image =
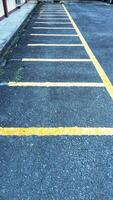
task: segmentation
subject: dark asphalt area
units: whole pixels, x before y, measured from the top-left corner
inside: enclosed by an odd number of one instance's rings
[[[8,136],[6,137],[0,136],[0,200],[94,200],[113,200],[113,136],[56,136],[42,137],[34,136],[24,137]],[[0,127],[97,127],[106,127],[113,128],[113,102],[107,91],[104,87],[24,87],[16,87],[0,86]],[[37,23],[34,22],[48,22],[52,21],[48,17],[39,19],[39,9],[34,13],[28,24],[22,33],[18,42],[9,54],[7,63],[5,67],[0,67],[0,83],[13,81],[18,82],[89,82],[103,83],[94,66],[91,62],[29,62],[22,62],[22,58],[71,58],[82,58],[86,59],[89,58],[83,47],[41,47],[31,47],[26,45],[31,44],[39,43],[56,44],[79,44],[81,40],[77,37],[57,36],[59,37],[32,36],[29,34],[77,34],[73,29],[35,29],[32,27],[53,27],[53,25]],[[113,6],[98,2],[86,2],[82,3],[75,3],[67,4],[66,7],[75,21],[81,32],[99,61],[110,80],[113,83],[113,17]],[[62,8],[61,4],[46,4],[46,10],[56,8],[54,9]],[[71,24],[55,24],[54,27],[61,27],[73,28]],[[55,17],[54,21],[69,22],[69,19],[56,19]],[[40,10],[44,9],[42,4]]]

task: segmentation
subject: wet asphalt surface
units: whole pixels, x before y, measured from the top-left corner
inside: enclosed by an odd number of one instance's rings
[[[0,200],[47,200],[57,200],[61,199],[66,200],[113,200],[113,137],[107,136],[90,136],[72,137],[66,136],[52,137],[44,137],[32,136],[30,137],[0,137]],[[75,126],[86,127],[113,127],[113,102],[105,88],[65,88],[61,87],[49,88],[25,87],[9,87],[5,86],[0,88],[0,127],[71,127]],[[35,22],[39,22],[59,21],[59,19],[39,19],[39,10],[35,11],[26,28],[22,33],[18,42],[8,57],[8,61],[5,67],[0,68],[0,82],[7,82],[11,81],[22,82],[95,82],[100,83],[102,82],[95,68],[92,63],[56,62],[22,62],[22,58],[89,58],[83,47],[29,47],[26,45],[36,43],[67,44],[80,43],[79,37],[38,37],[29,35],[32,34],[76,34],[73,29],[52,30],[50,29],[35,29],[32,27],[51,27],[54,25],[46,24],[36,24]],[[113,7],[102,3],[87,3],[66,4],[66,6],[92,50],[101,64],[113,84],[113,27]],[[62,8],[60,4],[52,5],[48,4],[45,9]],[[54,27],[63,27],[72,28],[72,24],[57,25],[56,23]],[[69,18],[60,20],[60,23],[64,21],[69,22]],[[39,8],[42,10],[43,6]]]

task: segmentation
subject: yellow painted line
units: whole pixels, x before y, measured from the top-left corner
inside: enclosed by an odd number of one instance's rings
[[[70,27],[31,27],[34,29],[52,29],[50,30],[54,29],[58,30],[56,29],[62,29],[60,30],[65,29],[74,29]]]
[[[37,24],[72,24],[69,22],[34,22]]]
[[[102,127],[97,128],[87,127],[89,128],[81,127],[67,127],[61,128],[63,127],[55,128],[37,128],[33,127],[27,128],[2,128],[1,126],[0,131],[0,135],[3,136],[34,136],[32,135],[41,136],[63,136],[61,135],[68,136],[81,136],[85,135],[94,136],[100,136],[104,135],[106,136],[113,135],[113,128],[105,128],[107,127],[101,128]]]
[[[22,61],[25,62],[91,62],[91,60],[89,59],[61,59],[63,58],[58,59],[54,59],[40,58],[23,58]]]
[[[93,63],[95,67],[103,82],[106,88],[106,89],[113,100],[113,88],[112,84],[106,74],[98,60],[96,58],[89,46],[84,38],[76,24],[66,8],[65,5],[62,5],[64,9],[67,14],[67,15],[69,18],[75,30],[79,36],[80,39],[83,44],[86,51]]]
[[[84,45],[82,44],[40,44],[36,43],[38,44],[28,44],[27,46],[35,47],[40,46],[48,46],[52,47],[56,46],[61,47],[59,46],[64,47],[80,47]]]
[[[52,37],[50,36],[55,37],[53,36],[58,37],[78,37],[78,35],[76,34],[29,34],[32,36],[47,36]]]
[[[7,86],[12,87],[104,87],[104,84],[103,83],[91,82],[9,82],[8,81]],[[3,84],[2,85],[3,87]],[[5,85],[6,87],[6,84]]]

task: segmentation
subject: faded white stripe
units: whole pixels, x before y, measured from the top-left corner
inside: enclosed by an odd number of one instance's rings
[[[57,36],[62,37],[60,36],[65,37],[74,37],[72,36],[76,37],[74,36],[78,37],[78,35],[74,34],[29,34],[32,36],[55,36],[56,37]]]
[[[58,29],[71,29],[75,30],[73,28],[69,27],[31,27],[34,29],[52,29],[50,30],[55,29],[57,30]]]
[[[92,62],[91,59],[61,59],[63,58],[57,59],[53,59],[39,58],[23,58],[22,61],[25,62],[30,62],[28,61],[33,62]]]
[[[55,46],[68,47],[68,46],[71,47],[76,47],[83,46],[83,44],[28,44],[27,46],[35,47],[40,46],[50,46],[54,47]]]
[[[17,86],[22,87],[20,86],[25,87],[30,87],[28,86],[33,87],[104,87],[104,84],[103,83],[91,82],[10,82],[6,84],[8,85],[6,86],[15,87]]]

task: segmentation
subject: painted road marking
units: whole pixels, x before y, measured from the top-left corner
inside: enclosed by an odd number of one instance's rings
[[[41,15],[43,14],[39,15],[39,17],[47,17],[45,18],[52,17],[50,18],[56,17],[60,17],[61,20],[63,18],[61,17],[66,17],[66,15],[62,14],[63,15],[59,14],[55,14],[51,15],[53,14],[49,15]]]
[[[65,17],[60,18],[62,17],[55,17],[57,18],[53,17],[55,18],[49,17],[47,18],[43,17],[39,17],[37,18],[33,18],[36,19],[42,19],[46,20],[44,19],[49,20],[57,20],[55,19],[63,20],[61,19],[66,20],[70,21],[69,20],[67,17],[63,18]]]
[[[56,29],[62,29],[60,30],[65,29],[74,29],[70,27],[32,27],[32,29],[52,29],[50,30],[54,29],[58,30]]]
[[[71,23],[69,22],[34,22],[37,24],[70,24],[71,26]]]
[[[62,15],[60,14],[65,14],[64,10],[63,12],[61,11],[56,11],[58,12],[52,11],[53,12],[47,11],[45,12],[41,12],[39,13],[43,15],[44,14],[53,14],[51,15],[57,14]]]
[[[39,136],[63,136],[61,135],[68,136],[80,136],[87,135],[91,136],[95,135],[100,136],[104,135],[108,136],[109,135],[113,135],[113,128],[101,127],[97,128],[97,127],[92,128],[80,127],[66,127],[50,128],[52,127],[46,128],[38,128],[33,127],[25,128],[4,128],[0,127],[0,135],[3,136],[30,136],[34,135]]]
[[[23,58],[22,61],[25,62],[92,62],[91,59],[61,59],[63,58],[57,59],[51,59],[47,58],[49,59],[43,58]]]
[[[64,12],[64,8],[63,10],[61,6],[61,8],[56,9],[58,8],[51,8],[53,9],[48,8],[44,9],[40,9],[41,13],[43,11],[60,11]]]
[[[92,51],[82,35],[79,29],[71,16],[65,6],[66,5],[62,5],[64,9],[67,14],[67,15],[69,18],[75,30],[79,36],[80,39],[83,44],[86,51],[93,63],[95,67],[103,82],[106,88],[106,89],[113,100],[113,87],[110,81],[102,67],[94,55]]]
[[[64,13],[65,15],[65,11],[63,10],[49,10],[51,11],[45,10],[41,10],[40,13],[45,13],[43,14],[48,13],[46,14],[51,13]]]
[[[63,13],[59,15],[58,13],[54,14],[42,14],[38,16],[47,16],[45,17],[52,16],[50,17],[56,16],[60,16],[58,17],[62,16],[66,16],[65,12],[63,15]]]
[[[50,12],[48,13],[55,12],[60,12],[65,13],[63,8],[61,9],[40,9],[40,10],[39,14],[40,13],[44,12],[42,13]]]
[[[62,15],[63,13],[65,16],[65,11],[64,10],[60,11],[62,10],[56,11],[49,11],[45,10],[47,11],[42,11],[38,14],[45,15],[49,15],[47,14],[52,15],[57,14],[61,15],[60,14]]]
[[[0,87],[6,86],[13,87],[104,87],[104,84],[103,83],[91,82],[3,82],[5,83],[0,83]]]
[[[49,46],[53,47],[56,46],[61,47],[59,46],[64,47],[80,47],[84,45],[82,44],[28,44],[27,46],[35,47],[40,46]]]
[[[49,11],[52,12],[54,11],[57,12],[61,11],[64,12],[64,9],[62,7],[60,8],[56,9],[58,8],[52,9],[48,8],[44,9],[40,9],[40,12],[44,11],[43,12]]]
[[[59,13],[64,13],[65,14],[64,10],[50,10],[52,11],[45,10],[47,11],[42,11],[38,14],[45,14],[45,13],[47,14],[56,13],[54,14]]]
[[[57,37],[55,36],[62,37],[80,37],[76,34],[29,34],[32,36],[49,36],[50,37],[52,36],[55,37],[53,36]]]

